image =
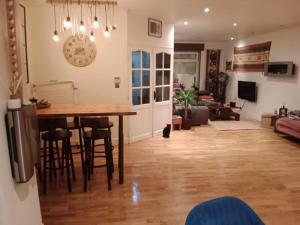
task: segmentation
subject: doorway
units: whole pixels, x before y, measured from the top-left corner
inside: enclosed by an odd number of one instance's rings
[[[166,124],[171,123],[172,117],[172,97],[171,93],[172,89],[173,73],[173,50],[165,48],[131,48],[129,52],[129,77],[130,85],[129,94],[131,101],[132,110],[137,111],[137,116],[130,118],[129,141],[130,143],[147,138],[148,138],[161,133]]]

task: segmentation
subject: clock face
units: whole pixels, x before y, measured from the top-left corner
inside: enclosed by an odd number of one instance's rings
[[[94,60],[96,56],[97,51],[95,43],[90,41],[88,36],[86,35],[74,35],[76,36],[71,36],[65,41],[63,49],[64,55],[67,61],[73,65],[79,67],[84,67],[90,65]]]

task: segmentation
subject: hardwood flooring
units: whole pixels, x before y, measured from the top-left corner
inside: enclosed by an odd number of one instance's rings
[[[124,185],[118,185],[117,172],[113,181],[112,191],[107,191],[105,168],[96,169],[89,186],[89,192],[84,194],[79,160],[77,171],[77,180],[74,186],[73,193],[68,193],[65,180],[60,178],[50,186],[47,195],[40,195],[43,220],[45,225],[98,225],[102,224],[121,225],[182,225],[190,209],[197,204],[206,200],[226,195],[239,197],[248,203],[268,225],[293,225],[300,224],[300,143],[282,137],[268,129],[256,130],[218,131],[208,126],[194,127],[192,131],[173,131],[169,139],[165,139],[159,136],[125,146],[125,181]]]

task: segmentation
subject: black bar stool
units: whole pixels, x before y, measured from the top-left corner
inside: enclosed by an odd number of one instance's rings
[[[62,176],[65,168],[67,173],[68,187],[68,191],[71,192],[72,190],[71,177],[70,168],[72,171],[72,177],[74,182],[76,180],[74,166],[73,158],[71,150],[70,138],[72,137],[72,132],[67,130],[67,118],[44,118],[39,120],[39,124],[42,129],[47,131],[42,134],[42,139],[44,143],[43,154],[43,190],[45,194],[47,190],[46,182],[47,184],[46,170],[49,170],[49,176],[50,184],[52,181],[52,173],[56,178],[56,170],[60,167]],[[62,155],[60,159],[58,148],[58,141],[62,141]],[[56,150],[57,158],[54,157],[54,153],[53,143],[54,141],[56,146]],[[57,169],[55,161],[57,160],[59,162],[59,166]]]
[[[94,168],[99,167],[106,166],[107,174],[107,178],[108,190],[111,190],[111,183],[113,168],[113,157],[112,152],[111,135],[108,117],[82,117],[80,118],[85,148],[85,156],[84,179],[84,191],[87,191],[87,183]],[[104,152],[95,152],[95,140],[104,140]],[[104,165],[95,165],[93,159],[100,156],[94,153],[99,153],[103,154],[99,157],[104,157],[106,162]]]
[[[76,145],[70,147],[79,147],[79,153],[78,151],[74,152],[72,148],[72,154],[76,154],[80,153],[81,158],[82,168],[84,168],[84,151],[82,138],[81,125],[79,119],[79,117],[73,117],[73,121],[67,123],[67,129],[71,131],[75,131],[76,130],[78,131],[79,139],[79,145],[80,146]]]

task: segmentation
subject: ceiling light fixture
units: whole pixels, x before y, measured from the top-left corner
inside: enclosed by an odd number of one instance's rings
[[[114,21],[114,8],[117,4],[117,1],[113,0],[46,0],[47,3],[51,4],[51,8],[55,3],[54,12],[55,28],[54,33],[53,40],[57,41],[59,40],[58,33],[60,36],[60,31],[66,31],[70,29],[73,36],[78,35],[88,35],[88,37],[92,36],[91,39],[96,40],[96,28],[101,27],[105,37],[109,37],[113,31],[117,29],[117,25]],[[58,24],[63,26],[63,29],[57,29],[57,11],[55,7],[58,5],[62,6],[63,10],[62,11],[63,15]],[[105,17],[98,15],[99,11],[98,7],[105,6]],[[84,10],[85,4],[90,11],[90,17],[85,17]],[[74,12],[70,10],[75,8]],[[75,2],[79,4],[72,4]],[[79,11],[75,14],[77,11],[77,7]]]
[[[93,32],[92,30],[89,38],[91,42],[94,42],[95,41],[95,37]]]
[[[208,7],[204,9],[205,14],[206,13],[210,12],[210,7],[209,9]]]
[[[188,21],[184,21],[184,25],[188,25]]]
[[[54,3],[53,7],[54,11],[54,22],[55,28],[53,38],[54,41],[57,42],[59,41],[59,38],[56,26],[56,8]]]
[[[80,5],[81,7],[81,16],[80,27],[79,28],[80,32],[84,33],[85,32],[85,28],[84,23],[82,19],[82,4]]]
[[[237,23],[233,23],[233,26],[237,27],[235,26],[239,25]]]
[[[231,42],[232,41],[236,39],[233,37],[230,38]]]
[[[104,34],[104,35],[107,39],[110,35],[108,26],[107,21],[108,23],[107,14],[107,5],[105,5],[105,17],[106,21],[105,19],[106,24]]]
[[[99,23],[98,18],[96,14],[96,2],[95,5],[95,14],[94,18],[93,25],[94,28],[98,28],[99,27]]]
[[[69,5],[67,0],[67,17],[64,21],[64,28],[66,29],[70,29],[72,26],[72,24],[69,13]]]

